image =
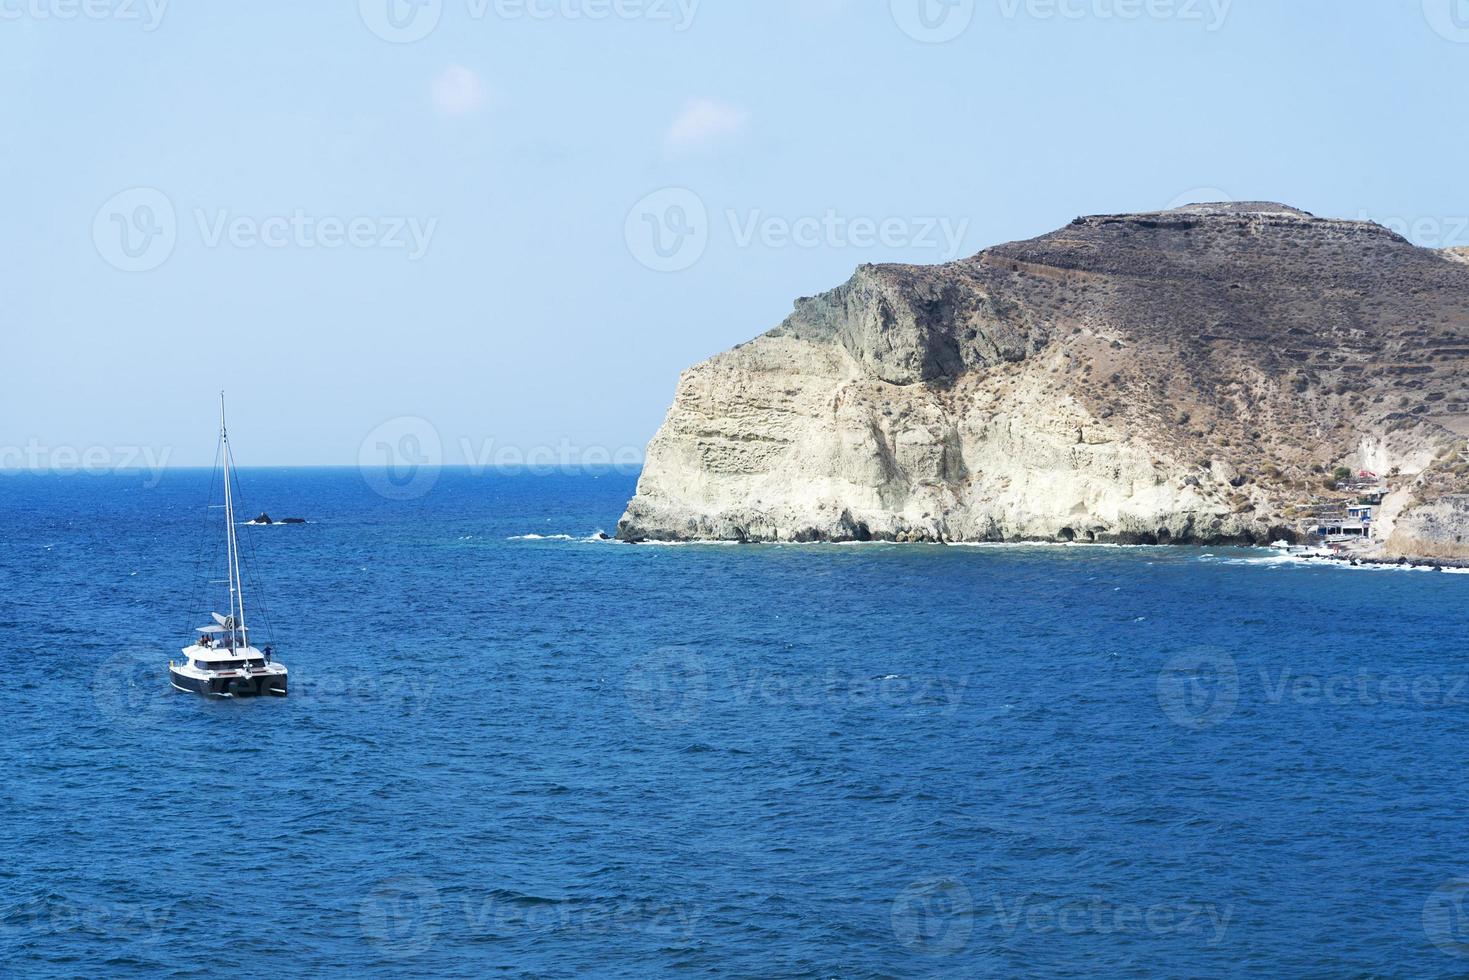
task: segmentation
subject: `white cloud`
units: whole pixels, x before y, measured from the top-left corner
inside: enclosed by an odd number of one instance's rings
[[[745,110],[709,99],[690,99],[667,132],[664,142],[666,151],[680,154],[709,149],[742,133],[747,127],[750,115]]]
[[[454,116],[470,114],[483,107],[489,100],[489,94],[481,78],[472,70],[456,63],[447,67],[432,83],[431,92],[435,108],[444,115]]]

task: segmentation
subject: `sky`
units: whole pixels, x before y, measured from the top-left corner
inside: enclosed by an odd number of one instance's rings
[[[356,465],[410,439],[452,464],[637,456],[662,420],[682,369],[778,325],[798,298],[838,286],[863,262],[939,263],[1052,230],[1083,214],[1154,210],[1198,200],[1277,200],[1326,216],[1378,220],[1426,246],[1469,245],[1464,95],[1469,89],[1469,0],[348,0],[225,5],[147,0],[0,0],[0,264],[0,469],[213,462],[218,391],[228,389],[236,454],[243,465]]]

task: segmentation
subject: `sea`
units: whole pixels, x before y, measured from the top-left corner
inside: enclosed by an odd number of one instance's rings
[[[0,643],[5,774],[0,785],[0,975],[22,977],[1010,977],[1462,976],[1469,973],[1469,790],[1469,575],[1323,564],[1259,549],[1088,546],[630,545],[609,541],[637,474],[442,471],[408,485],[354,469],[241,470],[241,522],[261,511],[309,523],[237,528],[247,566],[246,616],[292,674],[288,699],[211,701],[170,688],[167,666],[218,607],[225,523],[211,472],[0,476]]]

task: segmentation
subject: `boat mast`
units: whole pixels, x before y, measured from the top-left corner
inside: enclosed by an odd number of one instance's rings
[[[221,440],[224,471],[225,505],[227,524],[227,555],[229,580],[231,629],[230,640],[231,651],[235,651],[237,634],[244,636],[248,649],[248,634],[245,630],[245,610],[242,580],[239,567],[239,553],[232,496],[231,455],[228,439],[225,412],[225,394],[221,391]]]

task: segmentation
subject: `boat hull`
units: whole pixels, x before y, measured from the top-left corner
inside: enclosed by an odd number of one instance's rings
[[[233,697],[239,698],[268,696],[283,697],[288,695],[288,677],[284,675],[259,673],[246,677],[235,676],[231,677],[205,678],[195,676],[170,668],[170,677],[173,687],[183,692],[218,698]]]

